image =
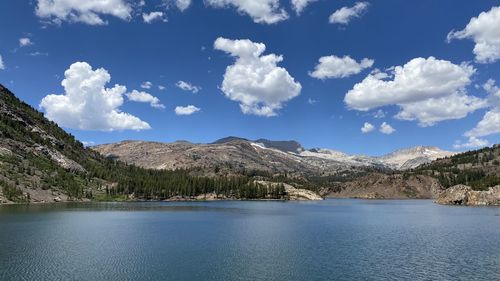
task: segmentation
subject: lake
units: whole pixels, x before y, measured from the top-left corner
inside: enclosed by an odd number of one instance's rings
[[[20,206],[22,205],[0,206],[0,280],[249,280],[500,280],[500,207],[459,207],[435,205],[430,200],[361,200],[333,199],[319,202],[274,202],[252,201],[202,202],[92,203],[72,203]]]

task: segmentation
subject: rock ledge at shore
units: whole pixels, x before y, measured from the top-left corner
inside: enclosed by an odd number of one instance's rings
[[[487,191],[474,191],[470,186],[462,185],[455,185],[442,192],[434,202],[439,204],[446,205],[455,205],[478,206],[500,206],[500,184],[494,187],[490,187]]]

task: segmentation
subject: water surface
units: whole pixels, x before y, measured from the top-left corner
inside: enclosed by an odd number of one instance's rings
[[[336,199],[319,202],[204,202],[60,204],[0,207],[0,280],[234,280],[394,280],[500,280],[500,208],[438,206],[427,200],[377,201]]]

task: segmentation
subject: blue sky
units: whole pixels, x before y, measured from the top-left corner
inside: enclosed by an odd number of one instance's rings
[[[194,142],[208,142],[231,135],[252,139],[265,138],[278,140],[295,139],[307,147],[326,147],[352,153],[379,155],[400,148],[418,145],[434,145],[451,150],[464,150],[500,142],[500,59],[500,34],[500,13],[494,8],[500,5],[499,1],[371,1],[367,2],[323,0],[301,2],[307,4],[299,15],[294,9],[294,2],[287,0],[259,0],[256,8],[248,7],[243,0],[161,1],[91,0],[87,10],[68,0],[7,1],[0,2],[0,55],[3,62],[0,71],[0,81],[25,101],[43,111],[80,140],[97,144],[132,139],[163,141],[188,140]],[[82,71],[95,78],[91,87],[82,93],[78,78]],[[109,98],[99,90],[104,86],[110,90],[117,83],[127,89],[117,88]],[[200,89],[197,93],[175,86],[182,81]],[[162,12],[150,24],[145,22],[143,14]],[[110,78],[110,83],[101,82],[102,74],[94,71],[104,68]],[[76,114],[71,114],[79,101],[88,104]],[[121,119],[98,119],[111,111]],[[321,66],[318,59],[329,56],[332,61]],[[60,85],[64,78],[73,80],[67,88]],[[247,50],[259,50],[260,42],[266,46],[257,55]],[[483,12],[484,16],[471,25],[471,20]],[[73,75],[69,79],[64,72],[72,67]],[[272,62],[265,61],[264,56],[275,54]],[[79,95],[71,101],[60,95]],[[383,122],[395,130],[381,130]],[[151,82],[151,88],[140,87],[147,81]],[[96,106],[117,98],[107,106]],[[215,47],[216,38],[225,39]]]

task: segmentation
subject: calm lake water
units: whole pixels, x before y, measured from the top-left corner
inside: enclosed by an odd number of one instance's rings
[[[500,208],[460,207],[438,206],[427,200],[385,201],[343,200],[339,199],[320,202],[198,202],[176,203],[105,203],[10,206],[0,207],[0,280],[238,280],[489,280],[500,280]]]

